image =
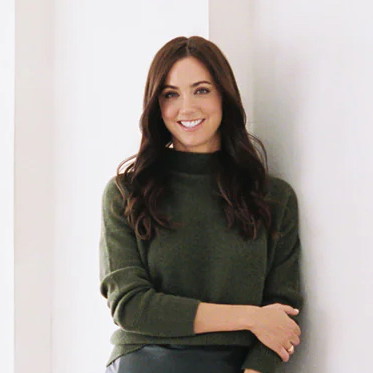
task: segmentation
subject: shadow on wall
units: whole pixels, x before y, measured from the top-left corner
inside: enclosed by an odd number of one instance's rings
[[[270,173],[283,178],[293,186],[297,193],[299,205],[300,233],[302,248],[301,264],[302,272],[302,289],[305,300],[303,309],[299,317],[302,331],[301,344],[296,348],[296,352],[287,363],[283,363],[278,369],[278,373],[311,373],[315,372],[320,364],[311,361],[307,352],[312,350],[313,356],[319,356],[322,361],[327,361],[327,348],[326,337],[321,341],[316,340],[321,328],[327,329],[327,325],[318,324],[312,326],[312,319],[307,302],[309,292],[305,279],[313,278],[308,271],[312,271],[312,264],[311,253],[307,248],[307,244],[302,227],[306,225],[308,231],[314,224],[307,221],[307,217],[302,208],[302,199],[300,187],[303,180],[307,179],[302,150],[302,144],[299,140],[301,130],[303,139],[306,128],[298,124],[304,121],[304,107],[300,105],[307,92],[302,89],[302,83],[310,68],[303,54],[296,54],[296,48],[290,48],[284,45],[268,45],[257,41],[253,55],[253,90],[255,94],[253,98],[254,134],[261,139],[267,151]],[[320,321],[328,319],[327,315],[319,314]]]

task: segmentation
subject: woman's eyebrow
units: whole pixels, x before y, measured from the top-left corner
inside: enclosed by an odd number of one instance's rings
[[[212,83],[208,81],[204,80],[203,81],[199,81],[192,84],[191,83],[191,87],[194,87],[199,85],[200,84],[205,83],[203,84],[208,84],[212,85]],[[163,89],[168,88],[176,89],[178,88],[177,86],[169,85],[165,85],[161,88]]]

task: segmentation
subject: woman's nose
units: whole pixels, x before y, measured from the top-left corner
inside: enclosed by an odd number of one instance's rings
[[[181,113],[188,114],[186,113],[194,112],[196,109],[195,103],[192,97],[183,97],[181,100],[179,109]]]

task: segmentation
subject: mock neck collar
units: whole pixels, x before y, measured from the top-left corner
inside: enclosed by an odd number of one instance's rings
[[[168,170],[173,171],[191,174],[211,174],[215,172],[218,168],[220,163],[220,158],[222,154],[221,149],[211,153],[206,153],[186,152],[177,150],[173,148],[165,148],[164,155],[165,165]]]

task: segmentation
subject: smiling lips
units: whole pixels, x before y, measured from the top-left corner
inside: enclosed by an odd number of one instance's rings
[[[196,128],[199,127],[204,120],[205,119],[197,119],[199,120],[187,121],[180,121],[176,122],[179,123],[183,129],[187,130],[191,130]]]

